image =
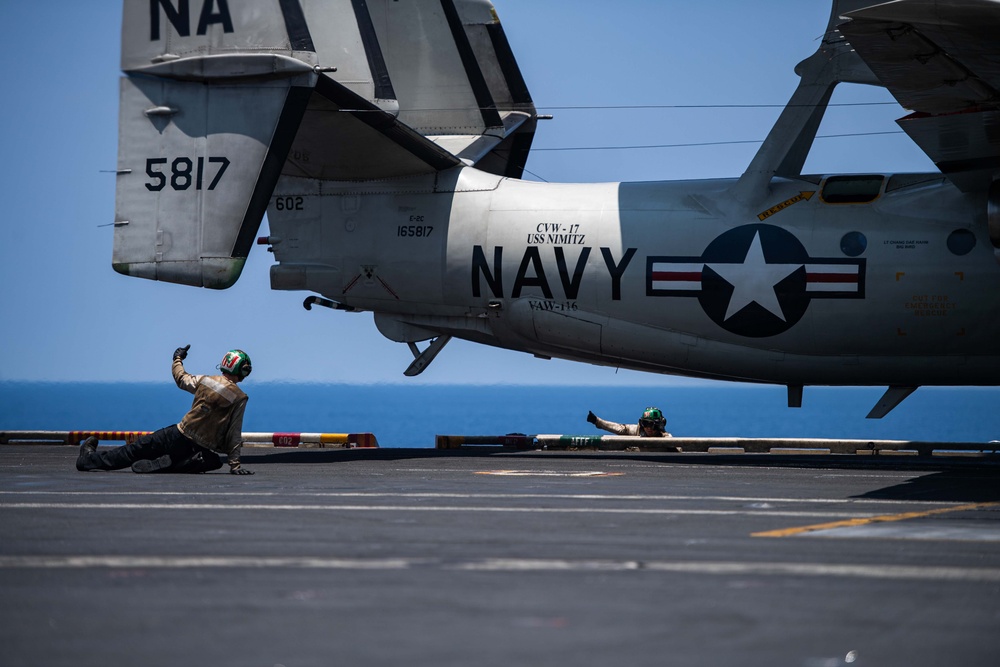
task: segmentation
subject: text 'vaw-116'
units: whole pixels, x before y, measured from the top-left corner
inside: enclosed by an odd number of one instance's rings
[[[1000,2],[989,0],[836,1],[820,49],[797,67],[801,84],[740,179],[598,184],[552,184],[520,180],[539,117],[493,6],[483,0],[125,0],[113,268],[129,276],[222,289],[237,281],[266,211],[270,224],[271,288],[315,292],[305,303],[372,313],[382,335],[409,345],[416,358],[405,374],[418,374],[452,337],[534,354],[652,372],[788,385],[790,406],[799,404],[804,385],[884,385],[890,389],[869,416],[882,416],[920,385],[996,385],[1000,379],[1000,202]],[[834,88],[840,81],[885,86],[910,113],[897,122],[941,169],[928,174],[803,175],[802,168]]]

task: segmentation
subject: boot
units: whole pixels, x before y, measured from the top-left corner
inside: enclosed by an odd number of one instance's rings
[[[155,473],[174,472],[169,470],[174,463],[170,455],[165,454],[155,459],[140,459],[131,464],[131,470],[135,473],[145,474],[146,473]]]
[[[96,449],[99,442],[95,436],[89,436],[80,445],[78,458],[76,464],[77,471],[87,471],[101,468],[93,463],[91,459],[96,453]]]

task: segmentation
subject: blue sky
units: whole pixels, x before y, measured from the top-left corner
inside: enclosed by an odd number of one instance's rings
[[[408,380],[401,374],[413,358],[406,346],[381,338],[369,315],[302,309],[305,293],[271,292],[267,273],[273,257],[256,245],[239,283],[224,293],[123,277],[111,270],[117,128],[121,8],[120,0],[51,0],[40,4],[0,0],[0,42],[6,64],[0,72],[3,149],[0,169],[5,231],[0,249],[0,348],[4,353],[0,380],[85,381],[163,381],[173,348],[190,342],[192,370],[204,372],[215,366],[227,348],[240,346],[252,355],[257,381],[471,383],[669,385],[677,379],[552,360],[453,341],[420,378]],[[792,67],[816,50],[831,8],[825,0],[666,2],[659,0],[494,0],[538,110],[556,117],[541,124],[527,170],[548,181],[583,182],[737,177],[751,160],[758,144],[631,150],[542,150],[588,147],[763,140],[780,108],[611,110],[572,110],[553,107],[652,105],[782,105],[798,83]],[[904,134],[818,140],[805,168],[810,172],[925,171],[934,167]],[[894,119],[905,113],[897,106],[832,107],[819,134],[897,131]],[[833,103],[892,101],[885,90],[842,85]]]

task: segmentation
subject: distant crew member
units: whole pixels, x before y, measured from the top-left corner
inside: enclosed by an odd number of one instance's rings
[[[648,407],[644,411],[637,424],[622,424],[602,419],[596,416],[592,411],[588,412],[587,421],[593,424],[600,429],[608,431],[617,435],[647,437],[672,437],[670,433],[664,431],[666,420],[661,410],[655,407]]]
[[[241,350],[229,350],[219,365],[220,375],[193,375],[186,372],[183,363],[191,345],[186,345],[173,352],[172,375],[178,387],[195,395],[192,407],[178,424],[162,428],[131,443],[105,451],[97,452],[98,439],[91,435],[82,443],[76,466],[79,471],[114,470],[130,467],[135,473],[202,473],[222,468],[222,461],[218,453],[227,454],[231,474],[250,475],[254,472],[241,467],[240,459],[244,411],[248,397],[237,385],[250,374],[252,368],[249,356]]]

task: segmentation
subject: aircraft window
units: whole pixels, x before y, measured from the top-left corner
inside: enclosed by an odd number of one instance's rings
[[[974,233],[967,229],[960,229],[952,232],[947,239],[947,247],[954,255],[962,256],[970,253],[976,244],[976,238]]]
[[[837,176],[828,178],[823,186],[822,199],[828,203],[864,203],[871,202],[879,196],[884,177],[879,175],[869,176]]]
[[[866,250],[867,242],[865,235],[860,232],[849,232],[842,237],[840,245],[842,252],[849,257],[856,257],[862,254]]]

